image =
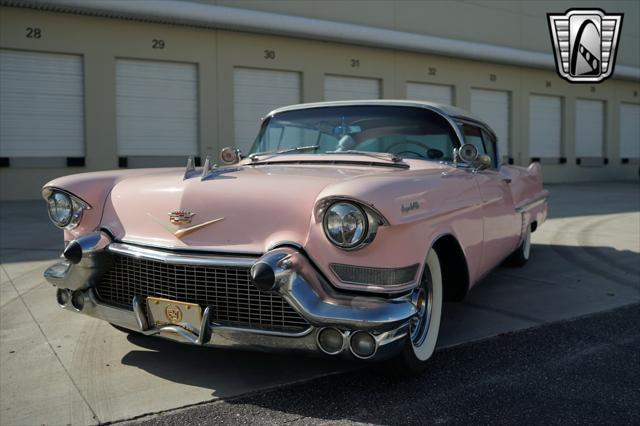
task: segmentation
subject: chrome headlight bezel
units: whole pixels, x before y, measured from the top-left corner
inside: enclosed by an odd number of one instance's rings
[[[328,197],[319,201],[316,205],[315,212],[316,220],[322,224],[324,235],[333,245],[343,250],[350,251],[361,249],[370,244],[375,238],[379,226],[389,224],[382,214],[372,207],[358,200],[348,197]],[[349,244],[344,244],[334,240],[331,236],[327,229],[327,225],[328,213],[333,206],[344,203],[353,206],[361,212],[365,219],[365,229],[361,238]]]
[[[50,219],[55,226],[62,229],[71,230],[77,227],[81,222],[84,210],[88,210],[92,208],[88,203],[71,193],[67,191],[57,188],[48,187],[43,189],[42,194],[43,197],[47,203],[47,210]],[[71,205],[70,214],[63,220],[58,220],[52,212],[52,198],[57,196],[66,197]]]

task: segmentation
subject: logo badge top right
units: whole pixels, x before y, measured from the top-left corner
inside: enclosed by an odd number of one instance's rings
[[[598,9],[570,9],[564,14],[548,14],[549,27],[552,42],[554,47],[557,72],[563,78],[573,83],[595,83],[600,82],[610,77],[614,70],[617,48],[622,24],[623,14],[607,14],[603,11]]]

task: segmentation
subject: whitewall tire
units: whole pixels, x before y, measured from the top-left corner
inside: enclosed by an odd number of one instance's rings
[[[422,301],[418,303],[419,313],[412,323],[402,352],[389,362],[394,373],[403,374],[413,374],[421,372],[427,365],[427,361],[435,351],[441,320],[443,299],[442,276],[440,263],[437,253],[431,249],[427,256],[421,281]]]
[[[531,225],[529,225],[525,231],[523,238],[523,240],[517,250],[508,257],[505,263],[509,266],[520,267],[524,266],[528,261],[530,257],[531,251]]]

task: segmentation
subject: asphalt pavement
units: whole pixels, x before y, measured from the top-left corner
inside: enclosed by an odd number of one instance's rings
[[[371,367],[343,374],[334,375],[304,383],[224,401],[214,402],[134,421],[126,424],[167,426],[188,424],[195,425],[297,424],[312,425],[368,423],[393,425],[398,424],[528,424],[552,425],[585,424],[639,424],[640,417],[640,303],[629,307],[495,337],[438,351],[423,374],[412,378],[393,378],[380,373],[379,369]]]

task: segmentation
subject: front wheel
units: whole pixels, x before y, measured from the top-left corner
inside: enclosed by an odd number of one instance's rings
[[[427,256],[419,290],[421,294],[418,300],[418,315],[411,321],[410,330],[401,353],[394,358],[390,360],[389,366],[393,373],[404,375],[421,373],[426,367],[428,360],[434,352],[438,336],[441,318],[443,294],[442,285],[442,277],[440,263],[437,253],[432,249]]]

